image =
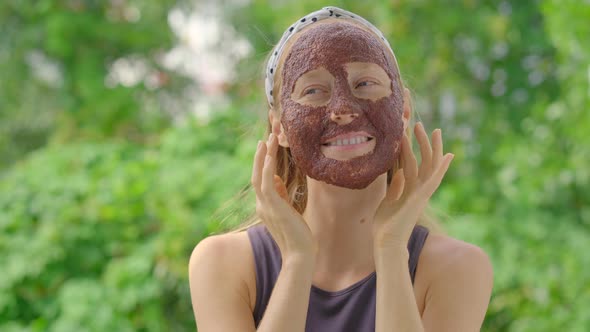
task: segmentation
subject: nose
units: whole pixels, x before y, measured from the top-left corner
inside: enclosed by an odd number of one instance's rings
[[[345,77],[338,77],[335,82],[332,97],[327,109],[330,113],[330,120],[339,125],[346,125],[350,123],[361,116],[363,112],[362,108],[358,101],[350,89],[348,81]]]
[[[357,113],[349,112],[351,111],[345,112],[336,112],[332,111],[330,115],[330,119],[335,122],[339,125],[345,125],[350,123],[359,116]]]

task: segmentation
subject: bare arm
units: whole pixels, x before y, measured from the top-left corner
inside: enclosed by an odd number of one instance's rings
[[[291,206],[284,182],[275,174],[278,140],[274,134],[270,134],[267,143],[259,141],[254,161],[251,181],[256,193],[256,212],[267,228],[280,249],[283,265],[258,330],[266,332],[299,332],[304,331],[307,313],[317,246],[309,228],[299,212]],[[199,331],[203,332],[224,331],[255,331],[247,285],[244,281],[245,272],[235,267],[244,266],[244,262],[240,262],[238,253],[245,248],[236,247],[236,241],[227,235],[215,236],[202,240],[192,253],[189,265],[189,275],[193,308]]]
[[[389,250],[376,256],[376,272],[377,276],[376,297],[376,332],[397,331],[404,331],[413,332],[424,331],[414,294],[408,267],[408,262],[409,254],[406,247],[401,247],[397,250]]]
[[[448,245],[446,250],[436,252],[436,261],[429,264],[438,267],[427,274],[429,278],[426,302],[422,319],[420,319],[408,271],[408,254],[406,246],[414,227],[431,196],[439,186],[454,156],[453,154],[443,154],[442,134],[439,128],[432,133],[432,147],[422,124],[418,122],[414,129],[420,148],[422,158],[419,169],[407,135],[402,138],[402,162],[403,168],[395,173],[385,196],[376,213],[374,223],[374,254],[377,276],[376,331],[381,332],[397,330],[414,332],[427,331],[479,331],[488,306],[492,285],[492,267],[486,254],[477,247],[464,243],[454,246]],[[410,93],[405,89],[406,96]]]
[[[436,263],[437,267],[432,273],[426,297],[424,313],[421,318],[416,303],[407,266],[407,253],[391,251],[376,262],[377,274],[377,300],[376,331],[380,332],[397,330],[406,331],[433,331],[440,332],[463,331],[468,332],[480,330],[488,305],[491,293],[493,281],[493,273],[491,264],[486,254],[478,247],[463,243],[459,247],[454,246],[439,254],[440,260]]]
[[[202,332],[243,331],[255,331],[254,322],[250,306],[247,286],[239,272],[240,265],[237,261],[236,246],[233,240],[226,235],[208,237],[201,241],[194,249],[189,262],[189,278],[192,304],[198,331]]]
[[[313,266],[308,260],[302,259],[294,259],[284,263],[270,298],[268,306],[258,329],[258,331],[270,332],[271,331],[300,332],[305,330],[306,321],[312,280]]]
[[[275,135],[271,133],[266,143],[259,142],[255,158],[251,181],[256,193],[256,211],[280,249],[283,264],[266,309],[258,330],[267,332],[282,331],[302,332],[305,328],[317,245],[308,226],[299,212],[290,204],[287,189],[281,178],[275,174],[277,159],[278,141]]]
[[[189,265],[189,277],[193,310],[199,332],[246,331],[256,331],[247,287],[243,275],[241,257],[235,253],[243,249],[235,244],[235,240],[225,235],[208,237],[200,242],[192,253]],[[294,257],[285,261],[279,275],[263,318],[257,331],[304,331],[312,279],[313,266],[308,259]]]

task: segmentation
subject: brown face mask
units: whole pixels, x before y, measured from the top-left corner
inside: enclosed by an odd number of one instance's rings
[[[366,187],[380,175],[391,169],[399,155],[403,130],[402,114],[403,110],[402,88],[399,84],[399,74],[390,52],[375,35],[348,22],[335,22],[311,27],[304,31],[295,43],[283,65],[282,74],[283,82],[280,93],[282,113],[281,119],[295,163],[306,175],[314,179],[338,186],[353,189],[361,189]],[[354,97],[349,86],[345,64],[350,62],[368,62],[377,64],[384,69],[391,81],[391,94],[376,101]],[[321,67],[327,69],[334,77],[334,84],[331,98],[327,105],[318,107],[300,104],[292,100],[291,96],[298,78],[307,72]],[[375,139],[375,149],[367,154],[347,160],[336,160],[325,157],[321,150],[322,144],[327,138],[355,131],[365,131]],[[359,115],[351,122],[341,126],[329,118],[332,112],[336,114],[355,113]]]

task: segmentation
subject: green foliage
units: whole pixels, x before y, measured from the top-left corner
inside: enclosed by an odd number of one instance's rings
[[[3,78],[0,82],[0,169],[5,168],[28,152],[45,145],[49,140],[68,141],[82,137],[108,137],[117,136],[138,141],[145,141],[168,125],[168,117],[159,106],[153,91],[141,81],[127,86],[114,84],[105,85],[111,65],[120,57],[143,61],[149,69],[149,75],[161,78],[156,90],[170,90],[175,84],[174,76],[159,65],[154,59],[171,45],[172,39],[170,30],[160,28],[166,25],[167,10],[176,2],[171,0],[154,2],[138,1],[10,1],[0,2],[0,18],[3,32],[0,36],[0,68]]]
[[[216,111],[206,123],[189,119],[172,127],[159,98],[181,95],[185,83],[158,66],[154,59],[172,44],[165,16],[175,1],[6,1],[0,2],[2,29],[0,44],[0,169],[11,166],[0,175],[0,331],[194,331],[186,268],[191,250],[202,238],[225,229],[219,221],[228,217],[229,225],[239,222],[254,204],[250,196],[226,207],[225,203],[248,183],[253,152],[262,130],[255,119],[267,110],[260,83],[261,63],[290,22],[324,5],[336,5],[363,15],[384,31],[394,48],[405,83],[413,90],[417,115],[430,128],[441,127],[445,135],[445,148],[457,155],[445,182],[433,200],[436,207],[452,216],[443,225],[453,237],[481,246],[489,255],[496,271],[494,291],[483,331],[584,331],[590,324],[590,315],[584,310],[590,303],[588,240],[590,221],[590,147],[586,135],[590,121],[590,91],[588,73],[590,66],[590,6],[586,2],[549,0],[492,2],[479,0],[447,2],[417,1],[280,1],[252,0],[246,5],[230,2],[224,10],[226,21],[250,41],[255,51],[240,64],[238,79],[227,87],[233,109]],[[146,84],[108,86],[108,66],[121,57],[146,61],[165,83],[152,91]],[[33,64],[37,61],[48,61],[61,75],[44,77]],[[128,8],[137,8],[142,15],[138,21],[129,16]],[[62,77],[54,82],[46,77]]]
[[[0,283],[0,330],[59,331],[185,331],[194,330],[187,279],[187,261],[194,244],[217,228],[210,218],[221,202],[227,200],[248,181],[248,167],[242,156],[252,154],[254,142],[249,139],[237,145],[239,129],[236,112],[228,112],[214,120],[215,126],[191,122],[163,134],[161,144],[151,149],[123,143],[85,143],[55,146],[36,153],[3,176],[0,186],[0,261],[3,273]]]

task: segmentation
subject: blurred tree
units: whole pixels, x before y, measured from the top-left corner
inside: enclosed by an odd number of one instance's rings
[[[239,191],[248,178],[248,166],[256,142],[251,138],[240,140],[244,128],[240,125],[240,110],[232,110],[219,114],[208,126],[192,120],[176,128],[165,131],[156,147],[147,149],[126,143],[74,143],[49,147],[33,153],[23,162],[0,176],[0,264],[2,271],[0,282],[0,331],[195,331],[187,278],[187,263],[191,250],[200,239],[219,229],[219,223],[210,219],[221,203]]]
[[[361,14],[385,32],[394,48],[404,80],[413,92],[418,116],[429,128],[441,127],[445,133],[445,147],[457,156],[444,185],[434,198],[434,205],[452,216],[443,224],[451,235],[483,247],[495,265],[495,288],[483,331],[584,331],[590,324],[590,315],[584,310],[590,303],[588,240],[590,220],[589,143],[585,136],[590,125],[589,42],[590,5],[583,1],[538,0],[525,2],[471,0],[447,2],[404,1],[278,1],[223,2],[226,21],[249,40],[255,51],[241,63],[238,78],[227,87],[233,105],[229,111],[219,107],[208,123],[196,120],[165,129],[169,123],[157,92],[174,96],[186,83],[162,68],[156,60],[172,40],[164,18],[173,0],[155,3],[143,1],[37,1],[30,4],[12,0],[0,2],[3,31],[0,40],[0,169],[50,140],[56,143],[36,152],[0,174],[0,267],[0,331],[105,331],[186,331],[194,329],[185,270],[191,249],[204,237],[223,228],[215,211],[247,183],[255,141],[260,137],[267,108],[262,91],[262,62],[289,23],[324,5],[336,5]],[[225,212],[232,223],[239,222],[253,202],[250,196]]]
[[[160,89],[174,89],[177,80],[155,60],[172,44],[171,30],[165,28],[168,9],[176,2],[172,0],[154,2],[138,1],[92,1],[88,0],[66,1],[45,0],[29,2],[8,0],[0,2],[0,18],[4,32],[0,35],[0,68],[3,77],[0,81],[0,169],[19,159],[24,153],[43,146],[50,137],[59,142],[82,138],[118,137],[138,141],[144,141],[164,128],[169,120],[153,91]]]

